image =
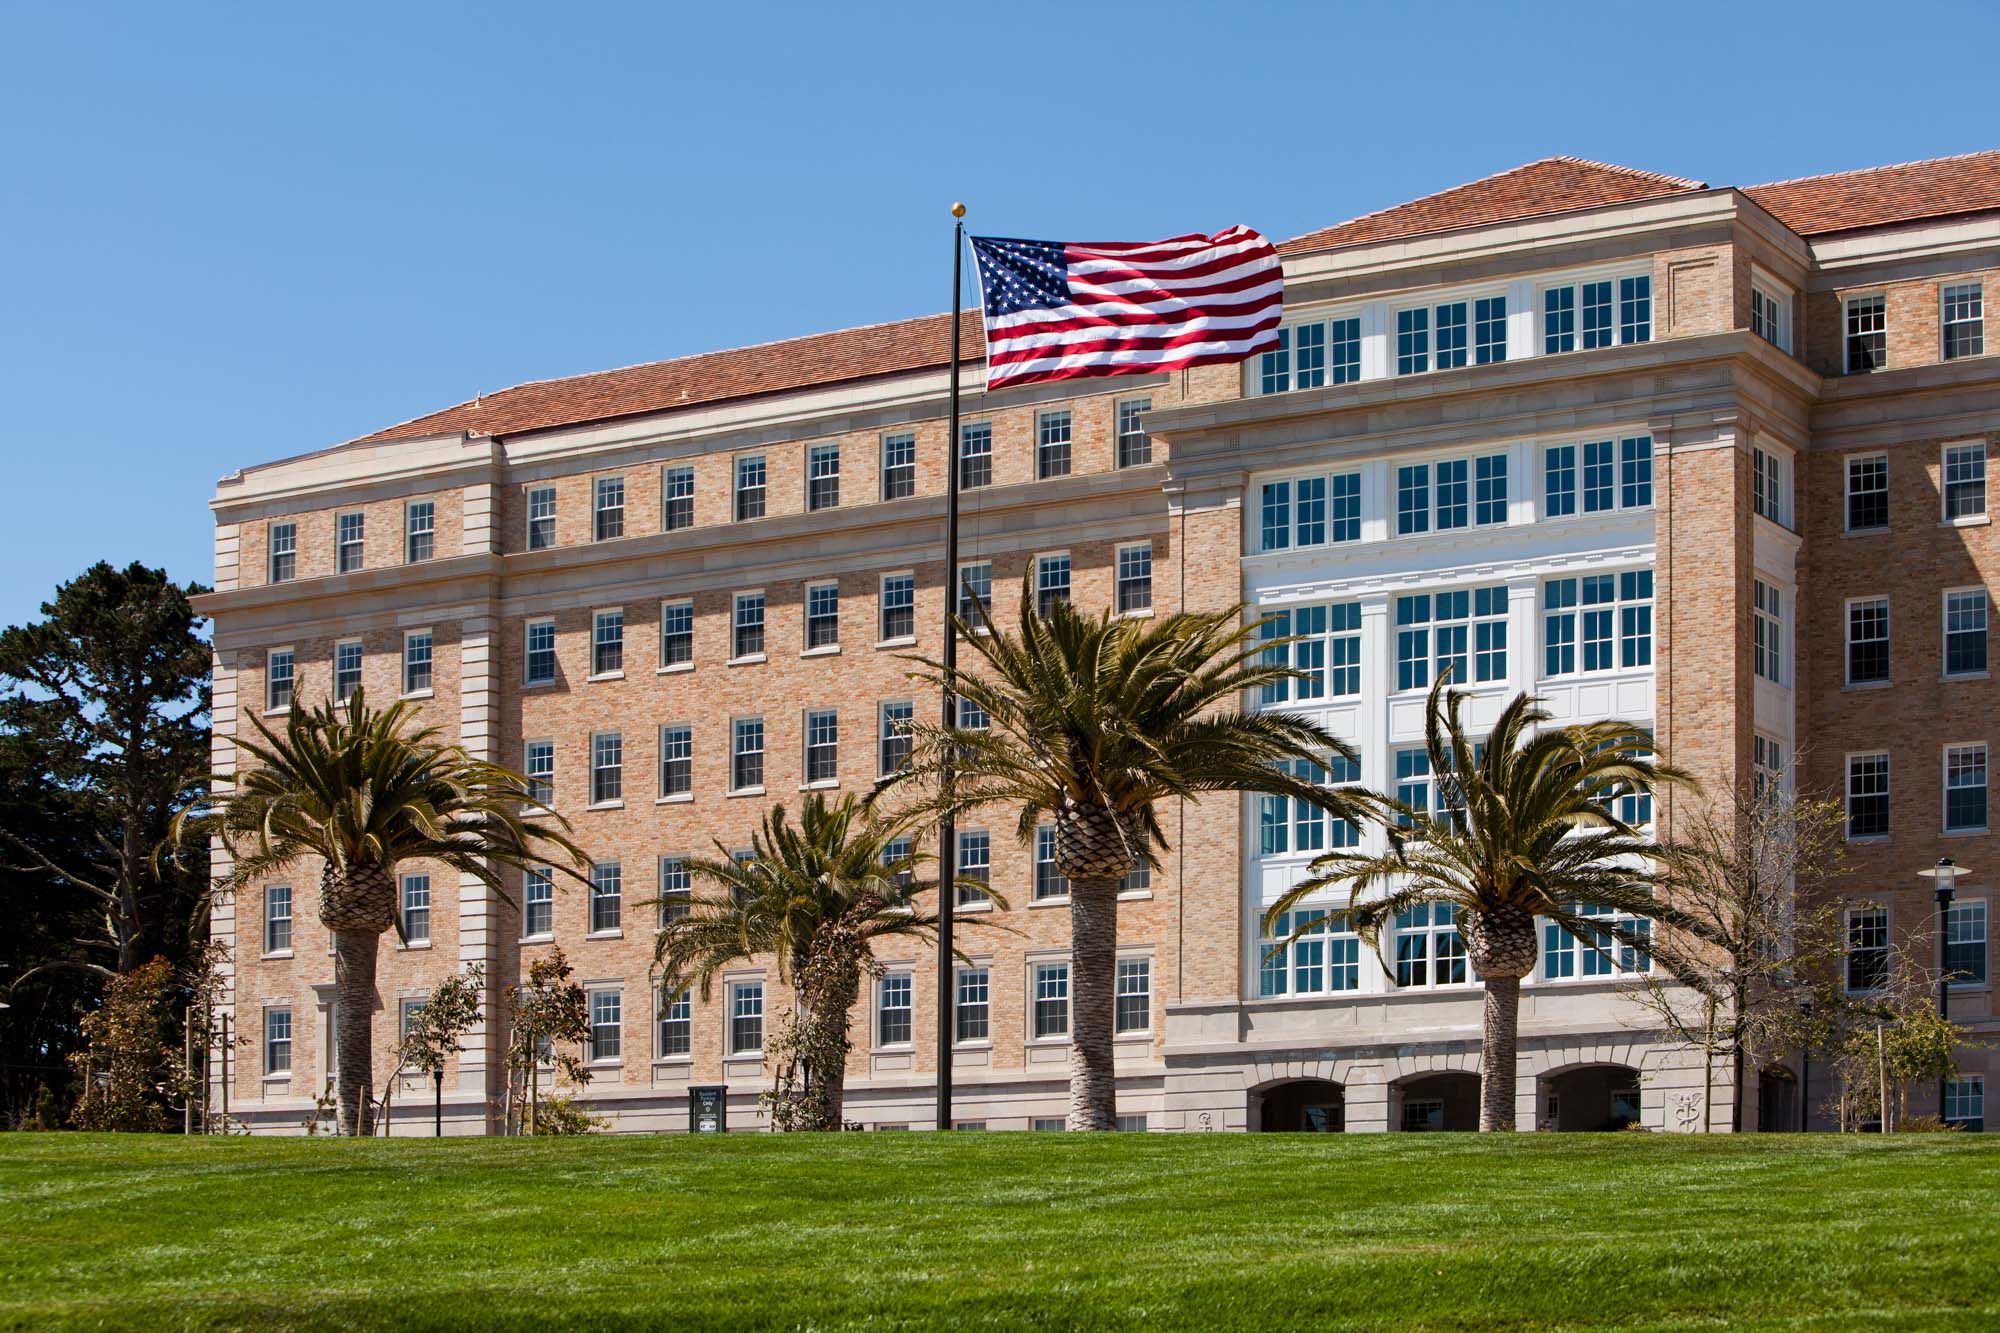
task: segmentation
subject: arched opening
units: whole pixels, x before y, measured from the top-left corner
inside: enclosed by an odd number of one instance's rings
[[[1623,1065],[1597,1065],[1573,1069],[1542,1079],[1540,1127],[1565,1132],[1615,1131],[1640,1122],[1641,1115],[1639,1070]]]
[[[1330,1081],[1315,1079],[1304,1079],[1276,1085],[1260,1093],[1258,1128],[1266,1132],[1332,1133],[1344,1131],[1344,1099],[1341,1085]]]
[[[1477,1131],[1479,1119],[1480,1084],[1478,1075],[1462,1072],[1447,1072],[1414,1077],[1397,1085],[1398,1103],[1394,1128],[1406,1132],[1444,1131],[1467,1132]]]
[[[1802,1128],[1799,1112],[1799,1091],[1796,1079],[1791,1070],[1783,1066],[1772,1065],[1761,1070],[1759,1081],[1757,1127],[1758,1132],[1797,1132]]]

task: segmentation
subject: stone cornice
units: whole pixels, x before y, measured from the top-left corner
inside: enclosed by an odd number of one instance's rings
[[[1826,378],[1825,391],[1811,409],[1812,447],[1823,451],[1867,447],[1914,439],[1936,439],[1958,434],[1979,434],[2000,429],[2000,357],[1987,356],[1859,375]]]

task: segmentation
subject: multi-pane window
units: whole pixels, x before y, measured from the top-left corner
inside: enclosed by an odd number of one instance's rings
[[[984,904],[991,900],[987,888],[990,883],[991,863],[990,834],[984,830],[960,830],[956,832],[957,844],[955,867],[956,901],[961,906]]]
[[[1152,607],[1152,545],[1148,542],[1117,547],[1116,604],[1118,612],[1124,613],[1148,610]]]
[[[1303,909],[1281,915],[1260,933],[1258,961],[1260,996],[1272,996],[1351,992],[1360,988],[1360,942],[1344,912],[1331,912],[1321,909]],[[1279,949],[1280,942],[1291,938],[1296,931],[1299,935],[1288,945]]]
[[[1940,294],[1942,358],[1948,360],[1983,354],[1983,295],[1981,283],[1976,281],[1944,286]]]
[[[1465,366],[1468,354],[1468,302],[1462,300],[1398,311],[1396,315],[1397,374],[1404,375]],[[1499,313],[1498,356],[1488,352],[1489,359],[1498,360],[1504,357],[1505,298],[1495,298]]]
[[[1761,286],[1753,285],[1751,289],[1751,312],[1752,328],[1755,333],[1783,351],[1791,351],[1790,301]]]
[[[1943,967],[1950,984],[1962,986],[1984,985],[1988,978],[1987,903],[1980,899],[1955,901],[1945,911]]]
[[[1506,360],[1507,328],[1507,301],[1504,295],[1477,299],[1474,303],[1473,345],[1474,363],[1482,365]]]
[[[555,623],[551,620],[529,621],[525,627],[524,666],[524,683],[530,685],[550,683],[556,679],[557,665]]]
[[[1308,800],[1265,793],[1259,797],[1259,849],[1262,856],[1317,853],[1331,846],[1337,848],[1353,847],[1358,841],[1358,831],[1349,820],[1330,820],[1325,810]],[[1300,781],[1316,785],[1335,785],[1359,781],[1359,768],[1357,762],[1333,755],[1325,765],[1306,759],[1277,762],[1278,770]]]
[[[622,927],[622,863],[614,861],[593,864],[590,873],[589,914],[589,931],[594,933],[617,931]]]
[[[1037,413],[1036,475],[1039,480],[1070,475],[1073,415],[1068,408]]]
[[[805,630],[805,646],[807,650],[837,646],[839,640],[839,589],[836,583],[810,584],[806,589]]]
[[[838,777],[838,715],[836,709],[807,710],[804,720],[804,758],[805,780],[809,783],[834,782]]]
[[[691,1009],[691,994],[687,989],[669,997],[663,988],[659,993],[657,1046],[659,1057],[667,1058],[691,1055],[692,1020]]]
[[[1507,521],[1507,458],[1503,453],[1474,459],[1451,459],[1432,464],[1403,465],[1397,468],[1397,533],[1403,535],[1461,529],[1476,523],[1483,526],[1502,524]],[[1476,493],[1472,482],[1476,463],[1478,480]]]
[[[1886,364],[1886,297],[1880,293],[1850,298],[1845,302],[1844,323],[1845,368],[1848,373],[1864,373],[1882,369]]]
[[[292,888],[288,885],[268,885],[264,891],[264,952],[268,954],[290,951],[292,945],[293,904]]]
[[[619,609],[596,612],[593,623],[592,672],[595,677],[620,673],[623,669],[624,613]]]
[[[911,730],[913,718],[913,704],[909,701],[892,701],[881,704],[879,715],[879,773],[884,776],[900,771],[909,761],[913,740]]]
[[[430,630],[406,632],[403,659],[403,692],[413,694],[431,690],[433,682],[434,637]]]
[[[556,515],[557,493],[555,486],[536,486],[527,490],[527,549],[532,551],[552,548],[556,542]]]
[[[1360,538],[1360,474],[1354,471],[1320,476],[1310,476],[1265,483],[1261,491],[1261,549],[1271,550],[1353,542]]]
[[[1753,736],[1753,792],[1759,798],[1784,791],[1786,767],[1783,744],[1779,741],[1756,732]]]
[[[685,724],[661,726],[659,734],[660,756],[660,797],[667,798],[690,795],[692,784],[692,727]]]
[[[1066,898],[1070,891],[1067,879],[1057,869],[1055,857],[1055,828],[1051,825],[1040,825],[1035,832],[1032,897],[1037,901]]]
[[[1543,349],[1549,354],[1649,341],[1651,334],[1651,296],[1649,275],[1590,281],[1547,288],[1543,295]]]
[[[1652,958],[1643,945],[1636,946],[1614,933],[1614,927],[1642,942],[1651,938],[1651,921],[1595,904],[1582,904],[1575,907],[1575,914],[1594,924],[1581,937],[1553,922],[1543,924],[1543,977],[1550,980],[1643,973],[1652,971]]]
[[[1781,525],[1786,522],[1786,498],[1783,486],[1783,463],[1779,456],[1759,448],[1752,448],[1752,488],[1753,512]]]
[[[1847,684],[1886,683],[1890,678],[1890,607],[1888,598],[1855,599],[1847,603]]]
[[[1295,696],[1302,701],[1359,694],[1360,650],[1360,603],[1342,603],[1329,606],[1306,606],[1277,611],[1266,616],[1260,626],[1260,638],[1273,646],[1265,648],[1265,659],[1275,665],[1287,666],[1301,674],[1295,678],[1283,678],[1263,685],[1260,699],[1265,706],[1282,703]]]
[[[356,512],[337,515],[337,571],[341,573],[359,571],[364,565],[365,513]]]
[[[1888,836],[1890,829],[1890,756],[1885,752],[1849,755],[1847,759],[1846,790],[1846,835],[1850,840]]]
[[[766,470],[764,457],[760,455],[741,457],[736,460],[735,479],[735,517],[738,522],[764,517],[766,509]]]
[[[1949,675],[1983,675],[1988,669],[1988,599],[1986,591],[1982,589],[1947,591],[1944,601],[1944,674]]]
[[[406,558],[407,563],[419,563],[432,559],[435,553],[435,501],[426,500],[407,503],[405,512]]]
[[[694,520],[695,475],[692,465],[672,465],[663,469],[662,486],[663,528],[667,531],[676,531],[693,527]]]
[[[264,1073],[272,1075],[289,1073],[291,1069],[292,1041],[292,1012],[289,1007],[275,1006],[264,1009]]]
[[[1619,281],[1619,341],[1625,344],[1645,342],[1651,338],[1651,297],[1650,276],[1622,277]]]
[[[732,635],[732,658],[741,659],[762,655],[765,650],[765,596],[761,593],[736,594],[733,600]]]
[[[991,485],[993,478],[992,460],[993,430],[990,422],[967,423],[961,427],[959,458],[959,484],[962,489],[972,489]]]
[[[1443,812],[1442,797],[1431,770],[1428,752],[1423,748],[1405,748],[1394,752],[1395,799],[1415,812],[1437,815]],[[1399,816],[1399,822],[1409,823],[1409,816]]]
[[[914,840],[907,836],[899,836],[883,842],[879,860],[884,867],[896,866],[891,880],[900,888],[908,889],[915,883],[915,874],[913,862],[914,852]]]
[[[739,791],[762,788],[764,781],[764,726],[762,718],[738,718],[732,724],[732,764],[731,789]]]
[[[555,747],[553,740],[545,739],[526,740],[524,747],[524,775],[527,779],[528,799],[544,807],[552,806],[554,798]]]
[[[595,733],[591,739],[591,804],[604,804],[622,799],[622,734],[617,732]]]
[[[662,603],[661,618],[660,666],[665,667],[690,666],[693,662],[694,610],[692,601]]]
[[[1984,830],[1988,825],[1988,777],[1987,746],[1983,743],[1946,746],[1944,750],[1944,827],[1947,832]]]
[[[899,432],[884,435],[881,442],[882,456],[882,499],[886,501],[911,497],[916,493],[916,445],[914,433]]]
[[[1983,1132],[1983,1108],[1984,1079],[1982,1075],[1961,1075],[1948,1080],[1945,1086],[1943,1120],[1970,1132]]]
[[[1557,676],[1648,666],[1652,661],[1652,622],[1653,572],[1649,569],[1548,581],[1543,590],[1544,675]]]
[[[293,650],[289,649],[270,650],[267,657],[266,683],[267,691],[266,707],[270,710],[288,709],[292,704],[295,676],[295,659]]]
[[[1071,586],[1071,558],[1066,554],[1040,556],[1036,558],[1036,590],[1038,615],[1047,616],[1056,602],[1069,602]]]
[[[1144,1032],[1151,1028],[1151,959],[1142,957],[1116,959],[1114,1007],[1114,1032],[1119,1033]]]
[[[625,482],[622,476],[596,478],[594,485],[593,524],[593,540],[600,541],[623,537],[625,528]]]
[[[992,608],[992,567],[990,562],[976,562],[960,566],[959,574],[959,591],[956,614],[959,619],[976,627],[980,624],[978,606],[984,606],[990,615]]]
[[[816,445],[809,448],[807,462],[807,506],[809,511],[818,511],[838,507],[840,500],[840,449],[837,444]]]
[[[1945,447],[1942,466],[1944,517],[1948,520],[1980,516],[1986,514],[1986,444],[1982,441]]]
[[[910,1044],[913,1034],[913,975],[908,972],[887,972],[878,979],[877,1022],[877,1044],[881,1046],[897,1046]]]
[[[1783,684],[1783,626],[1782,595],[1778,589],[1760,579],[1753,579],[1753,665],[1756,675],[1777,684]]]
[[[1361,320],[1357,317],[1344,317],[1280,328],[1277,346],[1261,355],[1258,365],[1258,393],[1266,394],[1349,383],[1360,378]]]
[[[1865,531],[1886,528],[1889,523],[1888,462],[1886,455],[1876,454],[1848,458],[1846,465],[1846,530],[1851,531]]]
[[[553,912],[554,882],[553,871],[543,866],[526,870],[524,878],[523,913],[523,936],[532,938],[550,935],[553,929]]]
[[[910,574],[893,574],[882,577],[880,600],[880,637],[886,642],[913,638],[915,633],[914,602],[914,576]]]
[[[1887,983],[1889,968],[1888,914],[1885,908],[1865,907],[1849,910],[1847,921],[1846,989],[1858,993],[1878,991]]]
[[[346,702],[362,685],[363,645],[357,641],[336,643],[333,665],[333,697],[338,702]]]
[[[622,1047],[622,993],[616,990],[597,990],[590,993],[589,1000],[590,1036],[590,1057],[592,1061],[611,1061],[620,1058]]]
[[[1446,903],[1419,903],[1397,913],[1395,920],[1395,944],[1396,984],[1400,987],[1420,987],[1459,984],[1468,981],[1469,973],[1466,950],[1458,925],[1458,908]]]
[[[1033,968],[1032,1003],[1032,1034],[1037,1039],[1068,1037],[1069,1030],[1069,963],[1040,963]]]
[[[1507,521],[1508,505],[1507,456],[1503,454],[1481,456],[1474,460],[1474,523],[1480,527],[1502,524]]]
[[[1151,889],[1151,867],[1141,860],[1127,875],[1121,883],[1120,890],[1121,895],[1149,894]]]
[[[1653,443],[1649,435],[1552,446],[1544,450],[1543,516],[1553,517],[1649,506],[1653,503]]]
[[[269,578],[271,583],[280,583],[292,580],[296,576],[297,562],[297,522],[274,523],[269,526]]]
[[[1427,687],[1435,676],[1451,668],[1455,684],[1504,680],[1507,673],[1507,589],[1503,586],[1398,596],[1396,603],[1397,645],[1397,687],[1400,691]]]
[[[1143,423],[1145,414],[1152,408],[1151,398],[1136,398],[1118,401],[1115,412],[1116,467],[1123,468],[1143,465],[1152,462],[1152,445]]]
[[[990,970],[984,967],[967,967],[958,969],[956,975],[955,1040],[959,1042],[987,1041],[990,1037],[990,1019],[991,981]]]
[[[658,862],[659,922],[662,927],[688,916],[691,906],[693,885],[687,859],[682,856],[661,856]]]
[[[431,898],[431,882],[428,874],[416,873],[400,876],[401,916],[405,941],[412,944],[427,943],[430,938]]]
[[[762,981],[733,983],[729,988],[729,1054],[746,1054],[760,1052],[763,1045],[764,989]]]

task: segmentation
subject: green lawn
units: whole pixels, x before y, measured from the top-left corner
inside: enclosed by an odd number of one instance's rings
[[[1980,1137],[1336,1136],[913,1134],[367,1142],[0,1135],[0,1325],[20,1327],[410,1327],[969,1328],[1963,1328],[2000,1326],[2000,1141]]]

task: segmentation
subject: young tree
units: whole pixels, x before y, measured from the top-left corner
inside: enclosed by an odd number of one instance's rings
[[[406,1070],[432,1074],[441,1094],[442,1078],[452,1056],[461,1051],[464,1036],[481,1020],[481,997],[485,981],[485,965],[475,962],[439,983],[407,1016],[407,1026],[395,1048],[397,1068],[386,1083],[382,1101],[384,1134],[388,1133],[392,1093]]]
[[[539,1085],[542,1064],[552,1064],[557,1077],[577,1089],[590,1083],[592,1075],[583,1052],[591,1036],[587,994],[573,979],[573,969],[559,946],[546,957],[531,962],[526,979],[506,991],[511,1031],[505,1059],[508,1078],[507,1130],[510,1134],[524,1131],[529,1135],[560,1135],[586,1132],[593,1122],[574,1107],[573,1098],[552,1086],[546,1098]]]

